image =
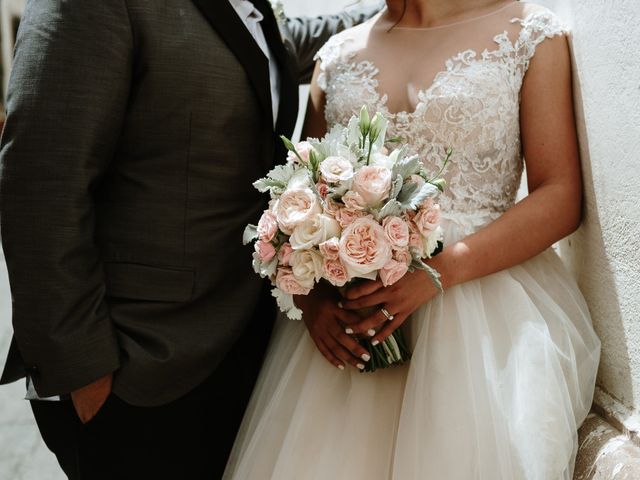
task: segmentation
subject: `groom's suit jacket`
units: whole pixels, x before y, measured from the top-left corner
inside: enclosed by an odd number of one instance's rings
[[[227,0],[30,0],[20,26],[7,104],[7,119],[1,145],[1,228],[13,302],[14,337],[2,380],[4,384],[29,374],[40,397],[67,393],[115,370],[114,392],[129,403],[148,406],[162,404],[182,396],[210,375],[249,324],[264,285],[251,268],[251,249],[241,245],[243,226],[257,220],[266,200],[251,185],[285,155],[277,135],[292,133],[298,106],[298,84],[311,76],[314,52],[332,35],[374,12],[346,13],[328,17],[284,20],[280,30],[267,0],[253,0],[265,17],[262,28],[279,67],[281,82],[279,117],[273,127],[268,61]]]

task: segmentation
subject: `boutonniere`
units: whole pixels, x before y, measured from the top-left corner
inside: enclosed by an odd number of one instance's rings
[[[271,5],[276,19],[280,27],[282,27],[286,21],[286,17],[284,9],[284,5],[281,0],[270,0]]]

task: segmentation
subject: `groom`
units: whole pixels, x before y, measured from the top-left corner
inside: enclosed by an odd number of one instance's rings
[[[242,228],[259,217],[265,201],[250,185],[285,156],[277,135],[291,134],[298,110],[297,84],[310,79],[315,52],[332,34],[366,18],[368,11],[313,19],[277,19],[266,0],[30,0],[19,31],[1,150],[1,209],[2,235],[12,290],[14,337],[1,383],[9,383],[26,376],[34,414],[45,441],[71,479],[220,479],[265,350],[275,312],[267,288],[251,270],[251,252],[242,247]]]

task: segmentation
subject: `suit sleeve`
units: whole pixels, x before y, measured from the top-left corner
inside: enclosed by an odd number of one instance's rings
[[[19,29],[7,104],[7,118],[0,149],[0,208],[2,241],[8,268],[13,304],[13,321],[15,340],[40,397],[69,393],[119,368],[119,348],[116,333],[104,301],[105,290],[103,269],[95,242],[95,194],[117,148],[130,90],[132,63],[132,32],[125,0],[30,0]]]
[[[364,22],[380,11],[383,4],[377,6],[347,10],[335,15],[328,15],[311,18],[307,17],[287,18],[286,23],[286,29],[288,33],[296,55],[298,64],[299,83],[309,83],[313,73],[315,63],[314,58],[316,53],[327,41],[330,37],[342,31]]]

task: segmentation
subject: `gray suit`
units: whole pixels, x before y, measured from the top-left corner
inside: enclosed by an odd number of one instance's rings
[[[290,134],[296,117],[298,83],[308,80],[313,68],[313,55],[329,36],[363,18],[344,13],[330,17],[288,20],[282,28],[285,42],[279,41],[274,17],[262,0],[254,0],[267,16],[263,25],[279,65],[282,82],[280,113],[274,132],[267,61],[226,0],[30,0],[19,31],[7,105],[8,113],[1,149],[2,239],[8,265],[13,299],[14,340],[2,380],[5,384],[29,373],[41,397],[67,393],[115,370],[114,393],[132,405],[150,406],[164,404],[184,395],[211,374],[256,316],[255,309],[264,285],[251,269],[250,253],[240,242],[244,225],[257,220],[265,201],[250,185],[284,156],[276,135]]]

